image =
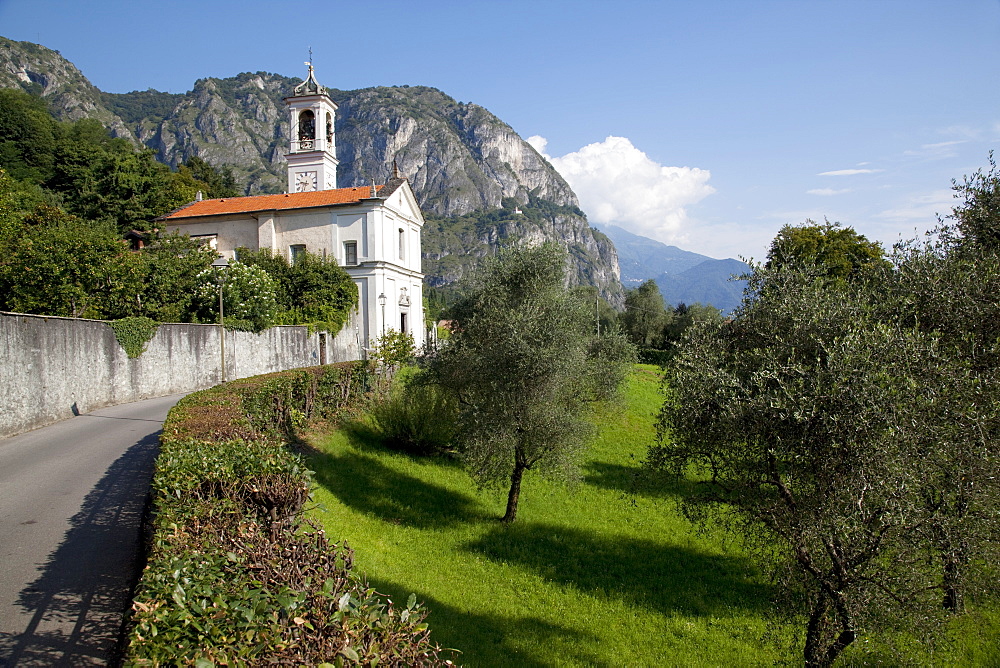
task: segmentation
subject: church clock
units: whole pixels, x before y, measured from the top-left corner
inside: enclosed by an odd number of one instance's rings
[[[303,192],[316,191],[318,186],[317,177],[317,172],[313,171],[309,171],[307,172],[300,172],[296,174],[295,188],[296,192]]]

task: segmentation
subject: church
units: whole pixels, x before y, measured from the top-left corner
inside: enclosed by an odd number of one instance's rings
[[[424,221],[410,186],[394,166],[392,177],[386,184],[338,188],[334,123],[337,106],[316,79],[311,62],[307,79],[295,87],[292,95],[284,99],[290,115],[290,151],[286,154],[288,187],[287,193],[195,201],[161,218],[167,232],[177,231],[205,241],[228,259],[236,259],[236,248],[269,249],[293,262],[298,254],[308,252],[335,259],[351,277],[359,290],[359,308],[336,338],[349,358],[359,359],[383,333],[393,330],[411,333],[418,348],[424,344],[426,334],[423,313],[421,259],[421,232]]]

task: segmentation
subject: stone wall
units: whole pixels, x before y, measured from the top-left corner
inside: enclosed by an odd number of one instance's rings
[[[141,357],[129,359],[107,322],[0,312],[0,438],[107,406],[209,387],[221,381],[220,328],[213,325],[161,324]],[[304,325],[275,327],[258,334],[230,331],[225,332],[226,380],[319,364],[321,353],[327,363],[359,359],[353,326],[347,325],[336,337],[309,333]]]

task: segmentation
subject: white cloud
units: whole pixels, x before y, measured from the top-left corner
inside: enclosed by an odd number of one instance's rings
[[[904,156],[910,158],[915,157],[935,160],[955,157],[959,154],[956,147],[970,142],[964,139],[962,140],[956,140],[925,144],[921,145],[918,149],[907,150],[903,152]]]
[[[912,223],[926,225],[933,224],[937,219],[937,214],[946,215],[950,213],[955,204],[954,194],[952,190],[937,190],[930,193],[914,197],[895,208],[886,210],[878,214],[876,218],[892,221],[898,223]]]
[[[837,190],[829,188],[821,188],[819,189],[811,189],[805,192],[808,194],[823,196],[830,196],[848,193],[852,191],[849,189],[843,189]]]
[[[821,176],[844,176],[877,173],[884,170],[878,169],[843,169],[841,170],[837,170],[822,172],[817,175]]]
[[[530,145],[540,154],[544,156],[548,159],[545,152],[547,146],[548,140],[538,135],[534,135],[527,138],[526,142]]]
[[[939,149],[949,147],[961,144],[968,143],[968,140],[952,140],[954,141],[949,141],[927,144],[922,145],[920,149],[929,150]]]
[[[587,216],[592,222],[617,225],[635,233],[672,244],[685,241],[686,236],[687,208],[715,191],[708,183],[710,172],[699,168],[663,166],[652,160],[625,137],[608,136],[603,142],[594,143],[561,157],[545,156],[575,191]],[[543,155],[548,142],[543,137],[534,136],[526,140]]]

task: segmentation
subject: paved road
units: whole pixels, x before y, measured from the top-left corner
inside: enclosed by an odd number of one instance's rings
[[[0,667],[106,665],[113,651],[138,568],[141,521],[162,423],[168,411],[183,394],[103,409],[0,441]]]

